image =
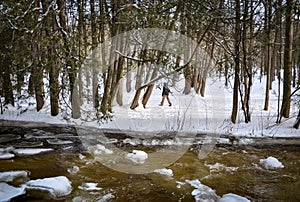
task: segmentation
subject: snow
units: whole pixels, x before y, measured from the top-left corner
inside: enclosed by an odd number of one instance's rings
[[[162,168],[164,169],[155,169],[154,172],[157,173],[171,177],[173,176],[173,171],[170,169]]]
[[[15,180],[13,179],[20,178],[24,178],[28,177],[28,173],[30,172],[27,171],[8,171],[4,172],[0,172],[0,182],[11,182]]]
[[[23,148],[19,148],[21,149],[15,149],[14,152],[15,153],[19,155],[34,155],[46,152],[54,151],[53,150],[52,148],[25,148],[27,149]]]
[[[0,182],[0,201],[9,201],[18,196],[25,194],[25,188],[24,186],[20,187],[14,187],[2,182]]]
[[[252,118],[251,123],[244,123],[243,118],[243,113],[239,102],[239,110],[236,124],[232,124],[230,120],[232,103],[232,88],[228,88],[224,87],[224,78],[221,79],[214,77],[207,79],[206,95],[202,97],[193,91],[188,95],[182,95],[184,80],[175,88],[171,87],[173,94],[169,97],[173,103],[172,107],[165,106],[161,107],[159,105],[161,98],[161,90],[155,88],[151,96],[145,109],[141,105],[134,110],[128,109],[136,91],[128,93],[124,90],[123,102],[123,106],[114,105],[112,121],[105,122],[100,124],[94,118],[93,109],[86,100],[82,108],[88,112],[88,114],[83,113],[83,120],[75,120],[65,115],[69,113],[67,109],[55,117],[50,115],[50,105],[49,98],[46,99],[44,107],[38,112],[36,112],[35,105],[35,99],[31,97],[24,100],[17,100],[16,108],[10,105],[6,106],[4,113],[0,115],[0,119],[7,120],[38,122],[44,122],[52,124],[67,124],[84,126],[88,126],[106,129],[115,129],[123,131],[134,131],[138,132],[129,135],[140,137],[139,131],[157,133],[164,131],[189,131],[194,134],[206,132],[207,133],[220,134],[253,138],[270,137],[300,137],[300,131],[291,127],[295,121],[293,117],[297,115],[298,109],[298,105],[292,104],[291,108],[291,119],[283,119],[282,124],[276,124],[278,89],[278,85],[277,81],[272,82],[273,89],[270,93],[269,111],[263,110],[266,78],[264,77],[255,76],[253,80],[253,85],[251,89],[250,109]],[[252,144],[251,139],[241,139],[240,144]],[[151,142],[150,144],[172,144],[172,142]],[[187,113],[189,120],[186,120],[182,117]],[[230,143],[225,138],[219,142]],[[55,143],[72,143],[58,141]],[[137,142],[127,142],[134,145]]]
[[[63,176],[58,176],[56,177],[48,178],[33,180],[28,181],[26,184],[26,189],[43,190],[48,191],[53,198],[57,198],[69,195],[72,191],[72,187],[71,182],[67,177]]]
[[[148,158],[148,154],[146,152],[139,150],[133,150],[132,153],[128,153],[126,156],[126,158],[130,159],[133,162],[137,164],[141,164],[145,163],[146,159]]]
[[[102,190],[102,188],[98,187],[97,188],[98,183],[94,183],[88,182],[90,183],[82,183],[82,185],[78,186],[78,188],[86,191],[95,191]]]
[[[264,166],[267,169],[273,169],[284,168],[284,166],[279,160],[274,157],[271,156],[266,159],[260,159],[260,164]]]
[[[228,194],[224,194],[221,199],[220,198],[218,202],[252,202],[246,198],[235,194],[230,193]]]

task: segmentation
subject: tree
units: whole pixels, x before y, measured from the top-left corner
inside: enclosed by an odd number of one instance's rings
[[[290,113],[290,104],[291,86],[291,82],[292,62],[292,58],[293,38],[293,4],[294,6],[293,0],[287,0],[286,4],[285,25],[285,35],[284,56],[284,71],[283,92],[283,98],[281,108],[281,115],[286,118],[288,118]]]
[[[7,24],[2,22],[1,24],[0,31],[0,60],[0,68],[1,78],[0,80],[2,85],[0,86],[3,88],[2,92],[3,92],[5,99],[5,103],[3,104],[10,104],[14,106],[13,88],[11,79],[12,71],[12,66],[13,56],[11,53],[11,44],[13,36],[13,32],[11,31],[7,25]]]
[[[271,74],[272,68],[273,68],[271,63],[272,59],[272,54],[271,56],[272,51],[271,40],[271,31],[272,11],[272,2],[271,0],[267,0],[264,2],[265,12],[265,20],[266,44],[264,62],[267,75],[266,88],[265,95],[265,99],[264,110],[268,110],[269,106],[269,92],[271,88]]]
[[[239,79],[240,69],[240,41],[241,33],[240,26],[241,22],[240,21],[241,17],[240,8],[240,0],[236,0],[235,3],[236,3],[235,12],[235,38],[234,45],[235,49],[234,61],[235,69],[234,78],[233,97],[232,110],[231,119],[232,123],[236,123],[237,114],[238,110],[238,91],[240,83],[240,77]]]
[[[298,129],[300,124],[300,108],[298,114],[298,115],[296,120],[293,126],[294,128]]]

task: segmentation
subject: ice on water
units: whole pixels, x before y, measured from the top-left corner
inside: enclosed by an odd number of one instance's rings
[[[35,189],[48,191],[53,198],[57,198],[69,195],[72,191],[72,187],[71,182],[67,177],[63,176],[58,176],[56,177],[48,178],[33,180],[28,181],[26,184],[26,189]]]
[[[195,188],[192,192],[191,194],[194,196],[196,202],[216,202],[214,201],[223,202],[249,202],[251,201],[246,198],[232,193],[224,194],[221,198],[220,196],[216,194],[215,190],[214,190],[208,186],[207,186],[203,184],[197,179],[195,180],[186,180],[186,183],[190,184],[191,186]],[[176,183],[180,185],[180,187],[184,184],[180,182],[178,182]]]
[[[20,178],[24,178],[28,177],[28,173],[30,172],[26,171],[8,171],[6,172],[0,172],[0,181],[3,182],[11,182],[15,180],[13,179]]]
[[[271,156],[266,159],[260,159],[260,164],[264,166],[267,169],[273,169],[284,168],[284,165],[276,158]]]
[[[0,201],[9,201],[18,196],[25,194],[25,186],[18,187],[14,187],[7,184],[8,183],[0,182]]]
[[[82,183],[82,185],[78,186],[78,188],[84,190],[89,191],[93,191],[102,190],[102,188],[98,187],[97,188],[98,183],[86,182],[88,183]]]
[[[173,175],[173,171],[170,169],[162,168],[164,169],[155,169],[154,172],[157,173],[164,175],[166,175],[172,177]]]
[[[130,159],[133,162],[139,164],[143,164],[146,160],[148,158],[148,154],[146,152],[139,150],[133,150],[132,153],[128,153],[126,156],[126,158]]]
[[[218,202],[251,202],[250,200],[246,198],[235,194],[230,193],[228,194],[223,195],[221,199],[220,198]]]

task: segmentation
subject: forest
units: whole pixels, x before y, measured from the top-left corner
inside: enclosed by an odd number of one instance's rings
[[[269,99],[272,88],[272,82],[278,82],[278,88],[283,88],[282,93],[279,89],[278,101],[277,122],[281,122],[283,118],[289,118],[291,105],[300,105],[299,100],[300,78],[300,2],[296,0],[222,0],[216,1],[148,0],[37,0],[2,0],[0,4],[0,80],[1,114],[7,105],[16,105],[16,101],[28,95],[35,98],[37,112],[43,108],[46,98],[50,98],[51,107],[50,116],[55,116],[62,112],[66,104],[73,111],[69,116],[75,119],[80,117],[80,106],[84,103],[81,99],[84,88],[84,82],[76,82],[89,78],[93,84],[92,95],[93,106],[99,115],[98,119],[106,119],[110,114],[115,101],[122,106],[122,94],[123,78],[128,81],[132,80],[130,72],[134,71],[136,75],[136,83],[125,82],[127,92],[136,90],[137,99],[143,89],[146,90],[144,98],[151,95],[155,82],[161,78],[159,73],[164,72],[174,83],[181,73],[186,80],[183,94],[189,94],[192,88],[202,96],[205,96],[206,79],[211,76],[225,77],[224,87],[231,86],[233,98],[231,116],[231,122],[236,124],[238,111],[242,110],[245,123],[251,122],[251,111],[250,107],[251,91],[254,76],[267,77],[265,89],[264,110],[269,110]],[[183,58],[197,57],[193,48],[187,43],[182,44],[187,51],[176,55],[160,50],[147,49],[145,44],[136,44],[131,52],[126,52],[130,41],[125,39],[112,41],[117,51],[95,53],[93,51],[107,40],[126,32],[149,28],[170,30],[181,34],[196,42],[206,53],[205,63],[214,60],[213,68],[200,70],[193,63]],[[86,61],[97,57],[102,58],[102,63],[93,64],[90,72],[79,71]],[[299,115],[293,127],[298,128],[300,123],[300,108]]]

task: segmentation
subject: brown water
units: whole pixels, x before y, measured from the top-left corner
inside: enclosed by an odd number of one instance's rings
[[[248,146],[242,147],[224,146],[226,147],[217,147],[204,159],[200,160],[195,152],[191,149],[172,165],[168,167],[173,170],[174,176],[170,177],[156,173],[144,174],[139,175],[122,173],[110,169],[104,166],[99,162],[94,160],[93,156],[86,154],[84,159],[79,159],[79,153],[64,151],[59,151],[27,157],[18,157],[12,160],[0,160],[0,171],[21,170],[26,170],[30,171],[30,179],[33,179],[58,176],[63,175],[68,177],[72,182],[73,190],[71,194],[60,200],[71,201],[98,201],[108,194],[113,197],[106,201],[196,201],[190,193],[195,189],[186,183],[180,187],[176,181],[183,182],[190,180],[199,179],[201,183],[214,189],[219,196],[229,193],[237,194],[245,197],[253,201],[300,201],[300,151],[298,146],[292,146],[257,148]],[[266,158],[269,156],[273,156],[283,163],[284,168],[273,170],[267,170],[259,164],[260,159]],[[87,191],[77,188],[84,182],[95,182],[103,190],[95,191]],[[27,196],[19,201],[46,201],[48,197],[36,198],[33,196]],[[80,171],[75,174],[71,174],[66,170],[74,166],[78,166]],[[215,169],[209,167],[212,165],[219,165],[215,163],[224,164]]]

